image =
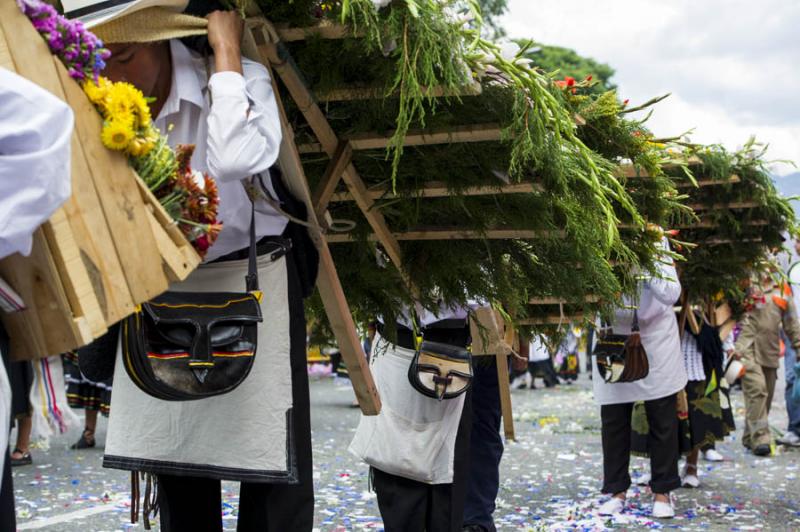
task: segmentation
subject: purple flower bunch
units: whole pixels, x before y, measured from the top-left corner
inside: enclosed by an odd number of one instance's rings
[[[80,21],[72,21],[61,15],[51,6],[39,0],[18,0],[18,5],[23,12],[31,21],[35,29],[40,33],[47,43],[52,53],[57,56],[65,64],[71,77],[81,82],[91,79],[97,82],[98,76],[105,66],[105,61],[110,55],[110,51],[105,48],[101,40],[85,28]]]

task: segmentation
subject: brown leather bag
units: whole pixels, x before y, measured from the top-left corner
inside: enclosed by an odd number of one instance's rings
[[[649,374],[649,361],[645,350],[641,342],[638,320],[638,314],[635,310],[630,335],[605,334],[601,336],[594,350],[594,354],[600,375],[606,383],[617,383],[632,382],[643,379]]]

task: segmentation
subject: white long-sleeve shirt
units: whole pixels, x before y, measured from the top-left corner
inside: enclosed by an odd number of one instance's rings
[[[26,256],[31,250],[33,232],[71,195],[70,168],[70,144],[73,127],[73,113],[65,103],[37,85],[7,70],[0,68],[0,259],[18,252]]]
[[[683,360],[677,321],[673,308],[681,293],[681,288],[672,259],[664,258],[664,263],[660,263],[658,275],[642,282],[639,291],[638,318],[642,344],[646,351],[650,367],[648,376],[641,380],[629,383],[606,384],[599,374],[596,363],[593,364],[593,383],[595,399],[599,405],[626,403],[658,399],[674,394],[685,387],[687,383],[687,376]],[[634,311],[622,308],[615,313],[613,328],[615,334],[630,334]],[[629,306],[631,301],[626,301],[624,305]],[[667,246],[666,240],[662,245]]]
[[[243,59],[243,76],[235,72],[219,72],[208,75],[204,58],[192,52],[178,40],[170,41],[173,64],[173,77],[171,91],[154,123],[168,137],[170,145],[195,144],[195,149],[191,162],[193,169],[206,172],[217,181],[220,198],[218,219],[224,224],[216,243],[208,250],[205,261],[211,261],[226,254],[247,247],[249,241],[250,201],[240,181],[252,175],[266,171],[277,160],[281,138],[281,130],[277,104],[267,70],[260,64]],[[266,204],[257,204],[256,223],[256,238],[282,234],[288,220]],[[207,64],[213,69],[213,57]]]
[[[27,255],[31,251],[33,233],[70,195],[70,141],[73,128],[73,113],[65,103],[35,84],[7,70],[0,68],[0,259],[17,252]],[[11,406],[11,391],[4,365],[0,359],[0,472],[7,454]]]

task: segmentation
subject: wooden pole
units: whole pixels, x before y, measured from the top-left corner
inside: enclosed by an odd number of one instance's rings
[[[504,432],[506,439],[510,441],[516,441],[513,417],[509,378],[508,355],[497,353],[496,355],[498,379],[501,408],[501,415],[503,420]],[[513,346],[515,331],[514,327],[510,324],[506,324],[505,341],[507,345]]]
[[[317,286],[330,323],[347,368],[351,382],[363,415],[377,415],[381,408],[381,402],[352,318],[340,280],[327,244],[320,234],[312,229],[310,233],[320,253],[320,269],[317,281]],[[309,221],[315,225],[319,224],[305,174],[294,140],[295,134],[287,119],[270,61],[274,54],[264,36],[256,33],[251,36],[258,48],[255,52],[265,66],[270,70],[274,92],[276,96],[280,115],[283,135],[279,159],[281,168],[288,186],[295,196],[304,201],[309,213]]]

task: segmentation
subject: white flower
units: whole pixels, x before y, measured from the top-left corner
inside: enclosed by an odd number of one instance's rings
[[[204,176],[202,172],[196,170],[192,170],[192,179],[197,186],[198,186],[201,191],[205,191],[205,180]]]
[[[520,52],[520,47],[515,42],[507,41],[500,43],[500,48],[501,56],[505,61],[513,62],[517,56]]]
[[[376,10],[378,10],[389,5],[390,4],[392,0],[372,0]]]

